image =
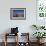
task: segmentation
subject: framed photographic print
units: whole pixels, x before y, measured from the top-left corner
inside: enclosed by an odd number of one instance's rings
[[[39,25],[44,25],[42,26],[46,25],[45,22],[46,24],[46,0],[37,0],[36,3],[36,11],[37,9],[36,16],[36,24]]]
[[[10,8],[10,19],[13,20],[25,20],[26,18],[26,8]]]
[[[46,18],[46,0],[37,0],[37,14],[39,17],[40,18]]]

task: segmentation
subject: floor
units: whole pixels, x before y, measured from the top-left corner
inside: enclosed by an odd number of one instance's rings
[[[9,42],[7,46],[15,46],[15,43],[10,42],[10,44]],[[37,46],[37,44],[32,42],[33,43],[29,43],[32,45],[29,46]],[[3,41],[2,44],[0,41],[0,46],[4,46],[4,45]],[[46,46],[45,44],[46,44],[46,42],[44,45],[41,46],[45,46]],[[22,45],[20,46],[24,46],[26,45]]]

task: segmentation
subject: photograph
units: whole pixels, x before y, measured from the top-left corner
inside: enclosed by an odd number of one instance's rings
[[[10,8],[10,19],[13,20],[25,20],[26,18],[26,8]]]

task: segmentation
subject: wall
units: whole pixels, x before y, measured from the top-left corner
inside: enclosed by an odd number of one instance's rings
[[[32,31],[31,26],[32,24],[36,24],[36,0],[0,0],[0,34],[2,34],[6,32],[10,32],[8,29],[12,27],[17,27],[15,26],[19,27],[19,32],[29,32],[31,37],[32,35]],[[26,8],[26,20],[10,20],[10,8],[19,8],[17,7],[22,8]]]

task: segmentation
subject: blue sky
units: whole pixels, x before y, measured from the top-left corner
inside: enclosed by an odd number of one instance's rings
[[[24,10],[14,10],[14,13],[24,13]]]

